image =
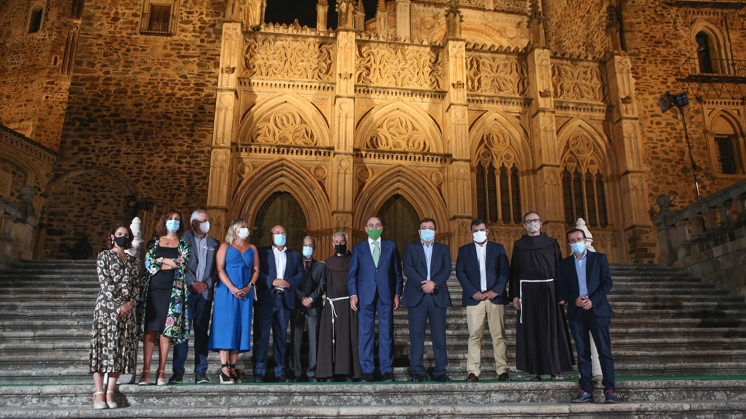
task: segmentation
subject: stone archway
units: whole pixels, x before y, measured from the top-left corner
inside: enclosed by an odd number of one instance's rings
[[[395,194],[390,197],[381,207],[378,213],[379,218],[384,222],[384,232],[383,237],[396,243],[400,258],[403,257],[404,251],[407,244],[417,240],[419,236],[417,232],[419,220],[422,218],[406,198],[399,194]]]
[[[296,199],[288,192],[275,192],[266,199],[260,207],[252,224],[256,227],[251,241],[257,246],[270,246],[272,243],[272,237],[270,229],[279,223],[285,227],[287,234],[287,247],[294,250],[300,250],[303,238],[306,234],[307,225],[306,218],[302,208]]]

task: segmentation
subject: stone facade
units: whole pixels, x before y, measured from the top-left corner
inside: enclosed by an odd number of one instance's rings
[[[656,261],[656,237],[650,216],[656,195],[666,192],[677,206],[695,200],[680,119],[671,111],[662,115],[656,103],[661,93],[687,91],[692,103],[685,109],[702,191],[710,194],[745,176],[720,174],[712,124],[728,121],[743,149],[746,107],[741,96],[685,81],[688,59],[697,56],[695,35],[705,27],[727,58],[739,59],[746,46],[743,7],[732,2],[462,0],[458,2],[402,0],[380,2],[375,18],[362,22],[357,1],[339,0],[337,30],[263,23],[262,1],[170,1],[171,18],[165,34],[154,35],[144,22],[152,1],[130,0],[111,5],[98,1],[85,1],[68,89],[55,111],[41,112],[35,95],[15,87],[22,76],[40,85],[59,83],[28,56],[31,71],[10,68],[0,81],[8,100],[19,105],[0,108],[0,121],[14,128],[26,120],[22,112],[37,118],[33,132],[58,132],[59,156],[50,182],[40,188],[47,202],[42,212],[44,256],[63,256],[76,238],[85,234],[96,248],[113,220],[140,215],[146,238],[157,215],[171,206],[184,212],[205,205],[213,212],[216,237],[232,217],[247,217],[254,228],[263,228],[261,205],[278,192],[288,192],[301,207],[305,231],[320,237],[320,257],[330,252],[329,234],[344,229],[358,239],[364,219],[387,208],[392,199],[403,198],[419,217],[430,216],[438,221],[439,238],[455,248],[469,241],[468,222],[482,215],[490,221],[490,237],[510,247],[522,232],[520,216],[529,209],[540,210],[549,233],[558,238],[581,216],[589,222],[596,248],[617,261]],[[49,16],[60,15],[63,6],[48,2]],[[319,2],[319,14],[336,5]],[[3,6],[18,16],[23,7]],[[62,18],[58,32],[70,30]],[[18,40],[16,49],[29,53]]]

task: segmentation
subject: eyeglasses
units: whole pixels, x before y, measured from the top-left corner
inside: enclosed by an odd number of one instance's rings
[[[529,219],[525,220],[525,224],[538,223],[542,222],[541,221],[541,219],[537,219],[539,218],[535,219]]]
[[[578,238],[568,239],[568,242],[571,244],[580,242],[584,242],[586,239],[584,237],[580,237]]]

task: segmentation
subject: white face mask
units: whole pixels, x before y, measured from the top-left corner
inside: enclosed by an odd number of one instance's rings
[[[531,222],[533,223],[527,223],[525,226],[526,229],[528,233],[532,233],[532,234],[540,231],[541,226],[540,223],[535,223]]]
[[[478,243],[482,243],[486,241],[487,239],[487,233],[484,231],[475,231],[477,232],[473,232],[473,238],[474,242]]]
[[[207,221],[203,223],[200,223],[199,227],[200,231],[204,234],[206,234],[208,233],[210,228],[210,224],[209,221]]]
[[[249,235],[249,229],[245,227],[243,227],[239,229],[237,234],[239,238],[243,239],[244,241]]]

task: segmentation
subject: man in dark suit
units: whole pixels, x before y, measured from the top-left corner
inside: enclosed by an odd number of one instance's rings
[[[433,350],[435,358],[435,369],[431,375],[435,381],[450,381],[447,371],[446,332],[446,308],[452,306],[447,283],[452,269],[449,246],[435,242],[436,222],[431,218],[425,218],[419,222],[420,240],[406,246],[403,261],[403,272],[407,279],[403,294],[403,305],[407,307],[410,333],[410,372],[413,381],[425,381],[426,373],[423,362],[423,357],[426,326],[429,318]]]
[[[207,362],[208,350],[208,333],[212,304],[214,285],[219,281],[216,268],[215,259],[216,253],[220,243],[208,234],[210,227],[210,214],[204,210],[197,210],[192,213],[191,221],[192,230],[185,233],[182,237],[190,243],[192,251],[192,255],[187,262],[186,277],[186,282],[190,292],[187,302],[189,317],[194,333],[192,337],[195,351],[194,357],[195,363],[194,371],[195,375],[195,383],[209,383],[206,373],[208,366]],[[169,380],[169,384],[177,384],[183,382],[183,378],[188,351],[188,340],[178,345],[174,345],[173,366],[173,375]]]
[[[316,382],[317,345],[319,328],[319,318],[322,306],[322,295],[325,288],[325,281],[326,271],[324,263],[313,258],[313,253],[315,249],[315,241],[313,237],[307,236],[303,238],[302,257],[303,270],[305,280],[296,290],[295,310],[293,311],[291,324],[293,348],[291,367],[295,379],[301,379],[303,372],[301,357],[302,347],[305,333],[304,329],[307,325],[308,347],[308,362],[305,377],[312,382]]]
[[[482,340],[485,324],[489,325],[498,377],[499,381],[510,381],[507,360],[507,347],[504,331],[504,307],[507,303],[506,287],[508,280],[509,265],[505,249],[501,244],[488,241],[489,230],[484,220],[476,219],[471,224],[473,242],[460,247],[456,267],[457,278],[463,289],[462,305],[466,306],[468,333],[467,382],[475,382],[479,380],[480,372]]]
[[[260,247],[258,251],[260,260],[260,271],[257,283],[257,299],[254,310],[254,374],[256,382],[263,382],[265,378],[270,329],[271,327],[273,338],[273,356],[275,364],[274,372],[277,381],[287,381],[285,370],[285,363],[287,331],[290,315],[295,306],[295,291],[304,281],[303,270],[298,252],[286,248],[287,233],[283,226],[277,225],[271,229],[274,244],[270,247]]]
[[[382,381],[393,381],[393,310],[398,310],[402,288],[402,279],[400,261],[395,243],[380,238],[384,226],[379,217],[371,217],[366,222],[365,229],[369,239],[353,247],[349,272],[348,288],[352,310],[358,311],[359,353],[362,375],[361,382],[371,382],[375,368],[373,350],[375,327],[375,317],[378,312],[379,344],[379,365]]]
[[[570,401],[574,403],[593,402],[591,353],[589,337],[590,332],[596,345],[602,369],[606,403],[616,403],[614,367],[609,330],[609,325],[614,313],[607,299],[613,284],[607,259],[603,253],[589,252],[586,246],[586,236],[582,230],[573,229],[566,234],[573,254],[566,258],[560,263],[559,280],[559,288],[562,304],[567,303],[567,315],[569,326],[576,344],[580,377],[579,383],[580,389],[578,396]]]

